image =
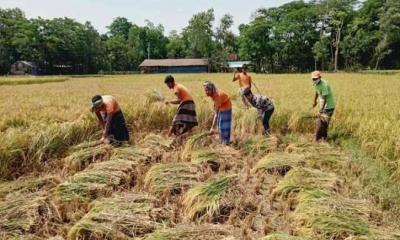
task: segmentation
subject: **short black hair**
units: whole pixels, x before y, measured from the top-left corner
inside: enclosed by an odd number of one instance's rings
[[[164,83],[173,83],[174,81],[174,77],[171,75],[169,75],[165,77]]]
[[[243,64],[242,67],[242,69],[248,69],[248,65],[247,64]]]
[[[96,95],[92,97],[92,103],[94,103],[99,100],[102,99],[101,95]]]

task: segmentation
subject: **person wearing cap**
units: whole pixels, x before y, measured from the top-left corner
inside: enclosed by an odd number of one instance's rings
[[[248,73],[248,68],[247,64],[243,64],[241,71],[242,72],[236,71],[235,70],[234,76],[232,81],[235,82],[235,81],[239,81],[240,91],[241,97],[243,102],[246,107],[249,107],[249,104],[247,100],[242,93],[247,88],[251,90],[252,85],[252,81],[251,77]]]
[[[92,102],[91,111],[95,113],[98,119],[100,125],[103,131],[101,141],[104,142],[109,142],[114,145],[122,145],[122,143],[129,140],[129,134],[127,126],[125,120],[124,116],[116,99],[114,96],[108,95],[100,96],[102,95],[97,95],[92,98]]]
[[[172,125],[169,130],[168,135],[169,137],[173,134],[177,136],[181,135],[189,131],[194,127],[198,125],[194,101],[190,94],[188,89],[184,86],[175,82],[174,77],[170,75],[166,76],[166,77],[164,82],[170,90],[171,89],[174,93],[177,99],[173,100],[165,101],[165,104],[174,104],[179,105],[175,116],[173,120]]]
[[[214,114],[211,128],[209,132],[211,134],[216,133],[215,129],[216,123],[219,131],[219,138],[221,143],[228,144],[230,143],[232,122],[232,104],[227,94],[221,90],[216,88],[216,86],[210,81],[206,81],[203,85],[204,90],[206,95],[212,99],[214,103]]]
[[[243,96],[245,96],[248,101],[252,106],[256,108],[259,116],[263,124],[264,128],[264,135],[269,136],[271,132],[269,122],[272,115],[274,111],[274,105],[273,103],[268,97],[260,95],[254,95],[251,91],[251,90],[247,88],[242,91]]]
[[[320,139],[326,140],[328,136],[328,130],[330,121],[335,109],[336,104],[333,91],[328,81],[321,79],[321,71],[315,71],[310,74],[316,91],[313,104],[314,109],[317,105],[317,101],[320,97],[320,105],[321,105],[316,122],[315,139],[317,141],[322,140]]]

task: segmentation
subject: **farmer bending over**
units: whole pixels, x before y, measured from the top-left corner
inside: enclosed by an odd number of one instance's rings
[[[330,121],[335,109],[335,103],[334,94],[332,89],[328,81],[321,79],[321,73],[318,71],[314,71],[311,75],[313,82],[316,91],[313,106],[314,109],[317,105],[317,100],[319,96],[320,99],[321,107],[319,111],[317,120],[316,121],[315,140],[318,141],[322,139],[326,141],[328,134],[328,130]]]
[[[259,116],[263,124],[264,128],[264,134],[267,136],[271,134],[269,121],[274,111],[274,107],[273,103],[268,97],[260,95],[253,95],[253,94],[249,88],[247,88],[242,91],[242,95],[245,96],[248,101],[252,106],[256,108]]]
[[[176,100],[166,101],[165,100],[165,104],[179,104],[176,115],[173,120],[172,125],[169,130],[168,136],[171,136],[173,134],[177,136],[181,135],[189,131],[194,127],[198,125],[195,108],[195,104],[187,88],[180,84],[175,83],[173,76],[169,75],[165,79],[165,83],[169,89],[173,91],[177,98]]]
[[[92,104],[91,111],[96,113],[101,127],[103,131],[101,141],[104,142],[108,142],[114,145],[122,145],[122,143],[129,140],[129,135],[126,123],[123,114],[115,97],[108,95],[103,96],[97,95],[92,98]]]
[[[235,71],[233,79],[233,82],[238,80],[239,81],[240,91],[241,97],[243,102],[246,107],[249,107],[249,104],[247,100],[243,95],[242,93],[244,89],[248,89],[247,88],[251,90],[252,84],[251,76],[247,73],[248,68],[247,64],[243,64],[241,71],[242,72],[236,71]]]
[[[221,90],[217,89],[215,85],[210,81],[206,81],[203,85],[206,95],[213,99],[214,104],[214,108],[215,112],[213,118],[212,125],[210,130],[210,134],[215,134],[215,126],[218,122],[218,128],[220,136],[220,141],[225,144],[229,144],[230,142],[231,131],[232,119],[232,104],[227,94]]]

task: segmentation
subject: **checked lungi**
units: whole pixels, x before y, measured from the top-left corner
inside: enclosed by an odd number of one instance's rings
[[[223,143],[230,143],[231,132],[232,122],[232,109],[228,109],[230,110],[223,111],[219,111],[218,114],[217,120],[218,126],[219,132],[220,130],[220,141]]]
[[[198,125],[196,112],[195,109],[195,105],[194,101],[190,100],[181,103],[178,108],[172,124],[174,129],[173,128],[173,133],[176,135],[180,135],[188,131],[194,127]]]

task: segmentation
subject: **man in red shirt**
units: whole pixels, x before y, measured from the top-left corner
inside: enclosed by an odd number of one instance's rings
[[[198,125],[196,113],[195,108],[195,104],[190,94],[188,89],[184,86],[175,82],[173,76],[168,75],[164,81],[168,88],[172,90],[176,96],[176,100],[165,101],[166,104],[179,104],[177,111],[168,134],[170,137],[173,133],[177,136],[181,135],[189,131],[194,127]]]
[[[216,88],[216,87],[211,81],[206,81],[203,85],[205,93],[213,100],[215,113],[214,114],[212,125],[210,130],[210,134],[215,133],[215,126],[217,122],[220,136],[220,140],[222,143],[229,144],[231,135],[232,117],[232,104],[227,94],[221,90]]]

